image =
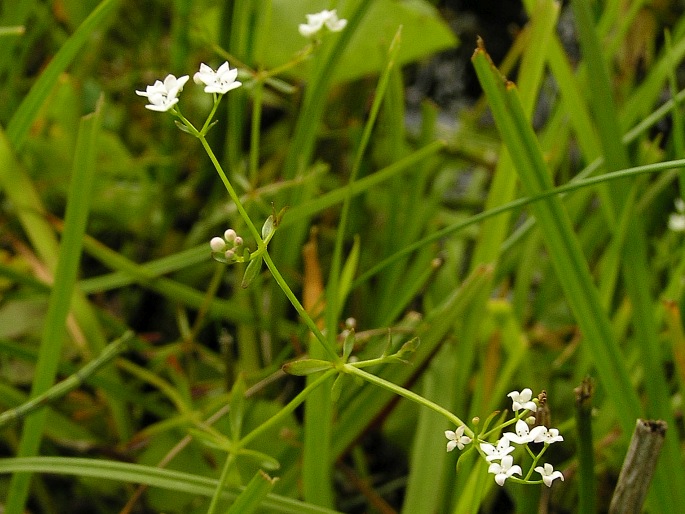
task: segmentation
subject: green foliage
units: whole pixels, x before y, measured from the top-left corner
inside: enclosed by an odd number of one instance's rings
[[[670,425],[646,507],[651,512],[676,512],[685,489],[680,412],[685,376],[683,217],[684,209],[673,205],[685,190],[679,74],[685,51],[685,19],[672,1],[642,9],[642,3],[571,1],[580,52],[573,60],[558,37],[562,6],[550,0],[525,0],[527,18],[504,62],[492,63],[486,41],[477,47],[472,61],[485,96],[445,125],[439,107],[424,101],[418,117],[407,109],[405,85],[420,61],[459,44],[439,10],[426,0],[269,0],[138,2],[112,0],[46,3],[22,0],[0,10],[0,383],[0,511],[63,512],[76,502],[95,514],[138,512],[457,512],[550,512],[606,510],[636,417],[662,418]],[[540,393],[538,421],[559,429],[565,439],[542,453],[566,477],[545,494],[510,477],[502,489],[491,479],[480,442],[494,442],[513,425],[505,395],[528,387]],[[170,112],[152,112],[135,93],[169,74],[191,76]],[[227,59],[242,85],[224,94],[208,94],[191,79],[202,61],[214,68]],[[347,24],[339,33],[326,28],[310,39],[297,33],[307,14],[334,7]],[[596,388],[576,405],[573,390],[591,376]],[[519,449],[513,454],[525,469],[541,453]],[[127,331],[137,334],[124,355],[116,355]]]

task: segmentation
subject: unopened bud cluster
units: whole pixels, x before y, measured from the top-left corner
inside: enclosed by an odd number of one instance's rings
[[[236,255],[236,253],[243,243],[243,239],[232,229],[227,229],[224,233],[223,237],[213,237],[210,241],[210,246],[214,254],[221,254],[226,261],[232,261]]]

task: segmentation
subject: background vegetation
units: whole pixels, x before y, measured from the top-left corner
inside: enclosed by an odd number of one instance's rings
[[[257,506],[264,512],[605,512],[637,418],[664,419],[669,428],[646,508],[653,512],[676,512],[685,502],[682,408],[685,373],[685,334],[681,317],[685,263],[675,199],[685,198],[681,72],[685,34],[681,2],[524,0],[519,24],[488,31],[466,74],[450,57],[477,48],[467,6],[415,0],[340,1],[291,0],[57,1],[20,0],[0,4],[0,370],[0,499],[7,512],[226,512],[247,484],[238,513]],[[444,431],[456,428],[447,418],[376,384],[331,373],[292,377],[280,367],[303,356],[330,360],[266,267],[243,289],[244,265],[212,261],[208,241],[231,226],[253,251],[257,246],[198,140],[177,129],[170,114],[151,112],[134,92],[169,74],[193,76],[202,61],[215,67],[226,60],[238,68],[243,87],[225,95],[207,139],[255,225],[282,212],[268,255],[331,347],[364,361],[418,340],[408,364],[387,363],[366,370],[442,406],[466,422],[509,408],[505,393],[526,387],[547,392],[550,421],[566,438],[546,456],[566,477],[550,489],[509,483],[500,489],[472,453],[460,461],[445,449]],[[313,45],[296,31],[306,14],[333,7],[349,24]],[[212,107],[211,97],[190,81],[180,97],[183,114],[199,127]],[[574,389],[591,376],[593,417],[576,417]],[[504,37],[513,44],[494,64],[517,84],[506,86],[486,55],[490,40]],[[71,390],[50,390],[42,408],[27,413],[26,401],[69,376]],[[476,77],[485,94],[474,100],[460,96]],[[103,365],[97,373],[74,373],[95,359]],[[126,344],[124,354],[99,356],[112,344]],[[279,479],[260,489],[259,469]],[[439,61],[430,57],[443,49],[453,52]],[[354,325],[354,348],[343,341]],[[498,10],[480,13],[485,24]],[[466,35],[460,42],[447,23]]]

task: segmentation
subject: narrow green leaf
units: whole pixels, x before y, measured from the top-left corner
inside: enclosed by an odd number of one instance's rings
[[[49,389],[43,393],[15,408],[0,414],[0,428],[23,417],[40,408],[44,407],[53,401],[63,396],[80,385],[100,368],[108,363],[123,351],[131,338],[133,337],[133,333],[129,331],[126,334],[110,344],[100,355],[75,373]]]
[[[675,418],[672,411],[669,387],[664,376],[659,342],[656,336],[658,330],[650,288],[651,270],[647,261],[647,239],[642,217],[635,214],[630,190],[636,191],[637,184],[620,181],[614,187],[612,196],[615,212],[619,214],[623,232],[616,230],[613,237],[625,239],[621,270],[634,313],[632,325],[647,379],[644,383],[648,399],[646,409],[648,416],[664,420],[670,426],[674,426]],[[588,69],[592,94],[589,99],[595,113],[597,126],[607,168],[613,170],[627,167],[630,163],[627,149],[621,139],[618,110],[612,94],[612,86],[606,61],[602,57],[602,46],[593,24],[590,6],[587,0],[573,0],[572,5],[575,15],[581,47]],[[674,431],[668,431],[665,440],[665,450],[657,468],[650,499],[658,504],[660,509],[665,512],[676,510],[685,502],[685,470],[679,450],[680,443]],[[667,78],[669,64],[673,61],[676,48],[672,47],[664,59],[665,65],[656,67],[646,82],[652,82],[653,93],[661,89],[660,84]],[[659,83],[654,83],[651,78],[657,76],[657,71],[662,72]],[[625,433],[632,433],[632,428],[624,427]]]
[[[332,363],[328,361],[317,359],[304,359],[289,362],[283,365],[282,369],[287,373],[293,375],[304,376],[330,369],[333,367]]]
[[[356,340],[354,327],[348,330],[343,343],[343,362],[347,362],[353,350]]]
[[[340,275],[338,291],[338,299],[337,303],[338,307],[338,317],[341,313],[348,295],[351,289],[351,286],[358,267],[360,252],[360,242],[359,237],[355,237],[353,245],[344,264]]]
[[[260,273],[263,261],[262,254],[251,260],[250,261],[246,269],[240,286],[244,289],[247,288],[258,275]]]
[[[263,225],[261,232],[262,239],[267,242],[272,236],[275,231],[275,224],[273,215],[270,215],[267,219]]]

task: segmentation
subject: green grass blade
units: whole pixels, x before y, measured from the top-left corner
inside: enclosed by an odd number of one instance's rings
[[[669,426],[675,426],[675,419],[672,413],[669,388],[664,376],[653,303],[651,296],[650,269],[647,260],[646,235],[641,218],[635,214],[631,203],[626,202],[630,197],[630,184],[622,180],[616,184],[613,193],[615,209],[620,209],[625,233],[617,232],[613,237],[625,239],[622,270],[627,292],[633,308],[633,326],[645,373],[648,378],[644,381],[648,399],[647,408],[648,415],[666,421]],[[573,4],[581,45],[588,67],[589,79],[593,93],[589,98],[594,111],[607,168],[611,170],[627,167],[629,161],[626,147],[622,144],[618,114],[612,94],[612,87],[605,61],[601,58],[602,49],[593,25],[589,5],[586,0],[574,0]],[[685,502],[685,472],[680,454],[677,434],[668,430],[665,442],[666,449],[657,469],[651,499],[657,502],[663,511],[672,511]],[[669,64],[673,60],[672,52],[668,52],[665,62]],[[632,429],[624,428],[628,434]]]
[[[538,5],[532,16],[531,40],[524,55],[520,76],[525,88],[522,84],[524,111],[529,118],[532,114],[539,89],[542,80],[548,43],[552,36],[559,10],[559,5],[551,1],[546,1]],[[489,220],[483,223],[478,241],[471,264],[471,268],[478,265],[495,261],[498,257],[502,242],[509,227],[510,213],[495,219]],[[500,154],[500,158],[485,206],[485,210],[491,209],[497,206],[510,201],[514,198],[517,179],[509,153],[505,150]]]
[[[7,137],[10,143],[16,150],[20,149],[24,142],[30,128],[41,106],[54,86],[60,74],[67,68],[92,36],[93,32],[102,28],[113,11],[119,5],[119,0],[103,0],[63,45],[47,66],[24,99],[7,126]]]
[[[0,459],[0,473],[44,473],[98,478],[136,484],[141,484],[210,498],[217,487],[218,480],[192,474],[142,465],[97,459],[54,457],[28,457],[26,458]],[[288,514],[338,514],[335,510],[323,508],[285,497],[269,494],[262,505],[268,512]],[[223,493],[222,499],[234,502],[243,489],[228,487]]]
[[[266,498],[268,494],[274,487],[276,479],[271,478],[265,472],[259,471],[248,484],[243,492],[238,496],[233,504],[226,512],[226,514],[250,514],[256,511]]]
[[[65,324],[75,283],[80,260],[83,238],[90,206],[92,186],[94,181],[97,143],[102,105],[100,100],[95,113],[83,118],[80,125],[65,217],[65,227],[61,244],[53,288],[50,297],[31,394],[33,398],[47,391],[53,384],[59,362],[65,334]],[[44,429],[47,412],[41,411],[26,419],[18,452],[18,456],[32,456],[38,452]],[[30,474],[18,474],[13,476],[7,498],[6,512],[20,514],[23,510],[28,494]]]
[[[640,412],[639,401],[631,383],[613,334],[607,314],[603,311],[598,293],[567,214],[558,198],[550,198],[544,202],[536,203],[532,207],[545,238],[554,266],[566,296],[584,336],[584,342],[592,349],[598,371],[607,391],[621,391],[622,394],[612,395],[618,417],[624,430],[629,433]],[[524,114],[514,85],[510,83],[505,84],[483,49],[479,47],[474,54],[473,61],[480,81],[485,91],[500,133],[510,152],[522,181],[530,195],[552,188],[552,183],[534,133]]]
[[[390,165],[349,185],[352,195],[357,195],[367,191],[371,188],[391,179],[399,174],[416,171],[420,163],[444,149],[446,145],[445,141],[439,140],[426,145],[413,153]],[[291,208],[287,212],[280,227],[286,227],[296,223],[320,211],[343,201],[348,193],[346,188],[340,188]]]

